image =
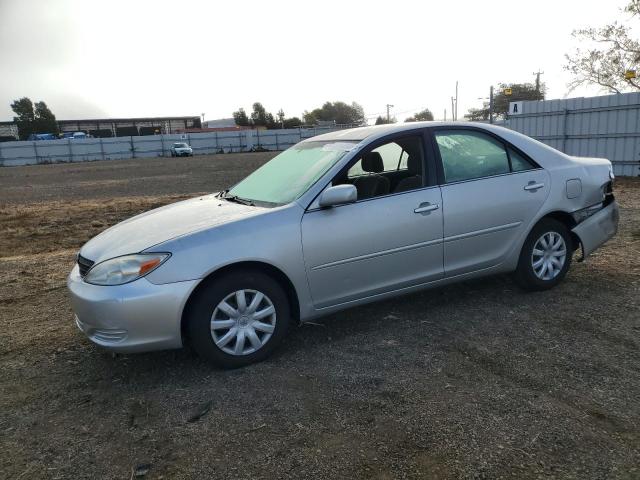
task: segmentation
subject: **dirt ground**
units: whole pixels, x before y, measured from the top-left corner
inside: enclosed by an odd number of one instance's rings
[[[268,159],[272,154],[209,155],[186,159],[154,159],[4,168],[0,170],[0,479],[71,478],[253,478],[492,479],[509,478],[640,479],[640,180],[619,179],[615,190],[622,209],[620,235],[583,263],[574,263],[566,281],[551,292],[523,293],[505,276],[458,284],[346,311],[295,329],[275,356],[261,364],[234,371],[216,370],[187,350],[134,355],[111,355],[92,345],[74,326],[64,281],[79,246],[101,230],[140,211],[230,185]]]

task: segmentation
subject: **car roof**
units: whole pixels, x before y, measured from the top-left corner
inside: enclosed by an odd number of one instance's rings
[[[494,125],[486,124],[478,122],[442,121],[423,121],[421,122],[411,122],[360,127],[333,131],[310,138],[309,141],[329,141],[333,140],[352,141],[359,141],[381,137],[390,134],[427,127],[462,127],[466,126],[480,128],[492,131],[499,134],[510,130]]]
[[[564,164],[571,157],[539,141],[508,128],[479,122],[453,121],[424,121],[361,127],[334,131],[306,139],[304,142],[323,141],[350,141],[361,142],[365,140],[369,142],[385,136],[391,134],[423,128],[434,127],[470,127],[488,131],[502,138],[523,151],[544,167],[551,168]]]

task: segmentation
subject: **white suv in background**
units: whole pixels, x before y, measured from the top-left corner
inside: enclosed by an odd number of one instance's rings
[[[171,157],[182,156],[193,156],[193,149],[186,143],[181,142],[177,142],[172,145],[171,150]]]

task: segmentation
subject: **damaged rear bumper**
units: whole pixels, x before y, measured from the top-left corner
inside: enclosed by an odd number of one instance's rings
[[[580,240],[582,251],[582,260],[599,247],[611,238],[617,233],[619,220],[619,209],[617,204],[614,200],[596,213],[592,215],[573,228],[572,232],[576,234]]]

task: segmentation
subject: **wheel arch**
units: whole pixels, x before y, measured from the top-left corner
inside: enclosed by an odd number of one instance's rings
[[[573,251],[575,251],[580,247],[581,241],[579,237],[574,233],[572,229],[576,227],[577,223],[573,217],[570,213],[564,211],[556,210],[546,214],[542,217],[533,225],[532,230],[542,219],[550,218],[555,220],[563,224],[567,229],[572,240],[573,244]]]
[[[300,322],[300,306],[297,293],[293,284],[287,275],[280,269],[268,263],[259,261],[242,261],[226,265],[210,273],[200,281],[190,294],[182,311],[180,328],[183,344],[188,343],[188,332],[187,323],[193,301],[202,290],[222,276],[228,273],[240,270],[252,270],[261,272],[273,278],[283,289],[288,298],[292,316],[296,322]]]

